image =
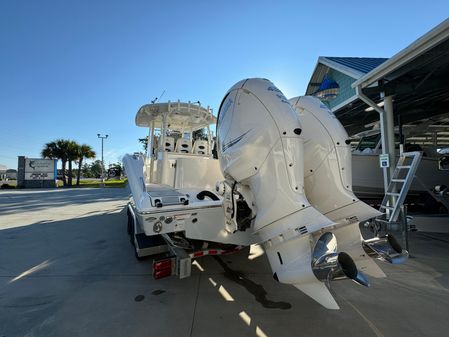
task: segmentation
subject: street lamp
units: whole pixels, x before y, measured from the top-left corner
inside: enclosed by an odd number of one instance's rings
[[[101,136],[100,134],[97,134],[97,137],[100,138],[101,138],[101,184],[103,188],[104,186],[104,159],[103,155],[104,139],[107,139],[108,137],[108,135]]]

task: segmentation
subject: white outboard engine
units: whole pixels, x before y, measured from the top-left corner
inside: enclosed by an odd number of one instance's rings
[[[352,154],[347,132],[330,109],[317,98],[310,96],[303,96],[290,99],[291,104],[298,114],[303,126],[305,175],[304,177],[305,193],[313,206],[331,220],[338,223],[338,227],[332,231],[338,242],[339,249],[350,254],[361,270],[368,275],[375,277],[386,277],[381,269],[374,263],[370,257],[374,257],[380,260],[395,264],[404,262],[408,257],[408,252],[402,249],[393,236],[389,235],[384,237],[365,240],[361,237],[359,223],[381,215],[381,213],[358,199],[352,191]]]
[[[239,82],[230,89],[222,101],[219,111],[217,125],[218,154],[222,171],[226,180],[216,187],[224,196],[224,206],[226,218],[226,228],[230,233],[250,228],[263,244],[272,269],[274,278],[283,283],[292,284],[324,306],[331,309],[339,309],[337,304],[323,282],[343,277],[349,278],[362,285],[368,285],[366,278],[357,268],[352,258],[346,253],[337,251],[337,240],[332,231],[340,225],[336,221],[332,221],[310,204],[305,194],[304,183],[304,141],[300,117],[279,89],[266,79],[248,79]],[[238,216],[239,212],[243,212],[245,216]]]

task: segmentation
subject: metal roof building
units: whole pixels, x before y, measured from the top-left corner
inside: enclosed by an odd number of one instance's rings
[[[313,95],[323,99],[343,125],[350,136],[372,128],[375,123],[380,125],[382,144],[382,153],[390,158],[395,158],[395,125],[401,132],[405,123],[415,132],[424,132],[421,141],[431,143],[436,147],[449,147],[449,18],[389,59],[375,58],[320,57],[307,87],[306,95]],[[386,189],[395,168],[391,165],[387,171],[384,167],[384,184]]]
[[[379,121],[379,116],[384,110],[379,107],[383,105],[383,97],[391,96],[393,100],[394,112],[394,122],[400,116],[402,123],[414,123],[425,120],[439,121],[449,114],[449,18],[389,59],[383,58],[331,57],[320,57],[307,87],[306,95],[316,95],[317,91],[326,75],[338,83],[339,93],[334,99],[326,102],[345,127],[350,135],[366,130],[366,125]]]
[[[338,84],[339,88],[339,92],[335,99],[327,102],[331,109],[335,110],[357,99],[355,89],[351,87],[354,82],[387,60],[387,58],[350,57],[319,57],[319,58],[311,79],[307,87],[306,95],[313,95],[317,93],[325,77],[335,80]]]

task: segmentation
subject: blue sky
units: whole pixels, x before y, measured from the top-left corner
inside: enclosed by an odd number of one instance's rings
[[[215,113],[224,94],[235,82],[247,77],[262,77],[270,79],[289,97],[303,94],[319,56],[353,56],[390,57],[448,17],[449,1],[426,1],[414,6],[408,1],[217,1],[169,1],[110,1],[41,1],[2,0],[0,6],[0,163],[12,168],[17,167],[17,155],[38,157],[44,143],[59,138],[67,138],[91,145],[100,156],[101,149],[97,133],[110,134],[105,143],[105,163],[117,162],[123,154],[141,150],[137,139],[146,135],[147,131],[134,125],[134,116],[139,107],[165,92],[161,101],[173,100],[198,101],[213,108]]]

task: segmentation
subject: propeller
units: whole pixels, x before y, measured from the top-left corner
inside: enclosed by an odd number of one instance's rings
[[[362,242],[362,246],[366,253],[371,257],[376,258],[382,261],[388,262],[392,264],[399,264],[405,262],[408,258],[409,254],[407,250],[402,249],[402,248],[398,241],[391,234],[387,234],[382,237],[376,237]]]
[[[359,284],[365,286],[369,287],[369,282],[366,276],[362,272],[358,270],[352,258],[347,253],[343,252],[337,253],[337,241],[335,235],[330,232],[324,232],[317,241],[313,250],[311,266],[314,274],[319,280],[328,282],[332,280],[346,279],[350,279]]]

